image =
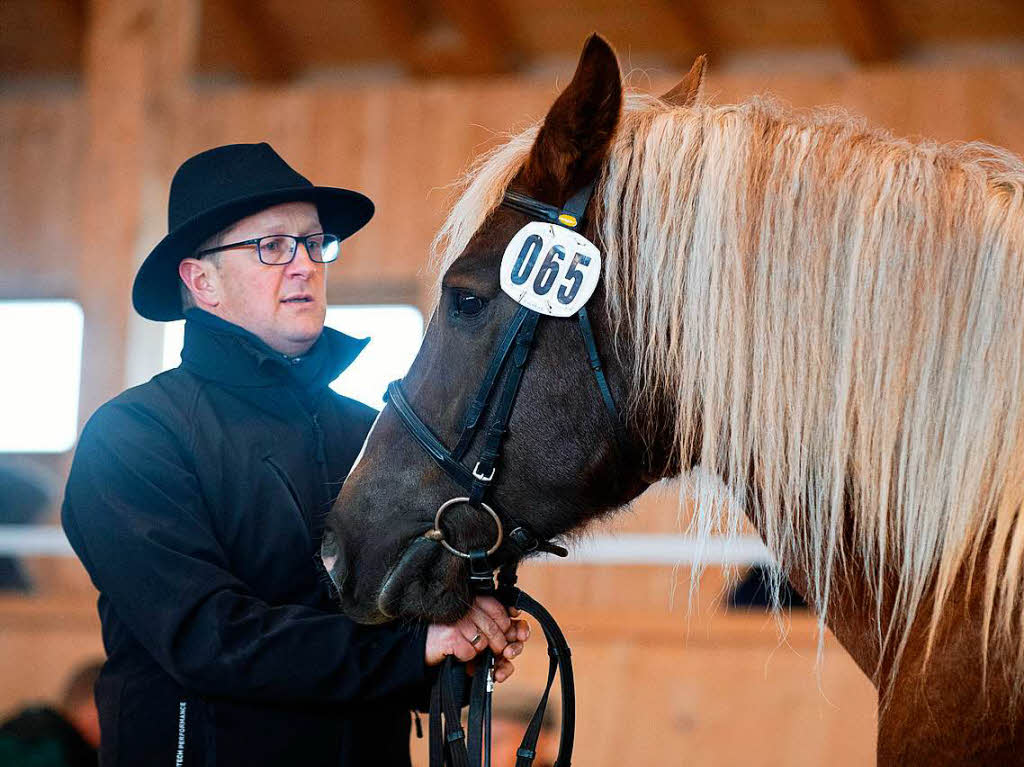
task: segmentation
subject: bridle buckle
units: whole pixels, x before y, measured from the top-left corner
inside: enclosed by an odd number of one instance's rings
[[[481,482],[488,483],[492,481],[496,472],[496,467],[492,466],[489,475],[484,476],[480,469],[481,463],[478,461],[473,469],[472,474],[474,478]]]

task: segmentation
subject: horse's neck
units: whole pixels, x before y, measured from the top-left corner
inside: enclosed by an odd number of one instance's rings
[[[987,674],[983,674],[982,649],[985,645],[981,609],[984,580],[962,578],[938,628],[930,653],[928,647],[929,612],[919,613],[897,667],[892,666],[892,646],[882,655],[882,639],[887,631],[886,616],[891,610],[891,600],[884,600],[881,611],[877,610],[873,591],[864,579],[853,574],[863,572],[854,560],[832,590],[826,622],[830,630],[880,691],[877,756],[879,765],[1024,764],[1024,720],[1014,696],[1012,658],[990,657]],[[789,578],[799,593],[808,594],[809,581],[801,568],[790,570]]]

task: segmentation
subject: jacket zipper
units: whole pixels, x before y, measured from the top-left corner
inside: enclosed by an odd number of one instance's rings
[[[324,439],[324,434],[319,422],[318,416],[315,412],[311,415],[314,429],[314,434],[316,442],[316,461],[322,465],[326,463],[326,457]]]
[[[313,534],[308,514],[304,508],[299,495],[289,477],[286,473],[271,456],[265,456],[263,460],[268,464],[284,486],[291,497],[300,519],[310,536]]]
[[[324,433],[320,423],[318,414],[315,409],[308,410],[295,394],[296,403],[301,410],[309,413],[313,429],[315,444],[315,458],[319,468],[321,487],[326,489],[329,482]],[[322,496],[317,507],[317,513],[321,516],[325,513],[322,509],[328,498]],[[315,530],[320,529],[320,522],[318,518],[313,518],[312,523]],[[314,408],[318,406],[322,400],[323,392],[314,404]]]
[[[313,519],[314,530],[322,531],[323,520],[330,505],[329,480],[325,446],[325,437],[317,412],[311,413],[316,445],[316,458],[319,468],[321,487],[321,498],[318,508],[318,517]]]

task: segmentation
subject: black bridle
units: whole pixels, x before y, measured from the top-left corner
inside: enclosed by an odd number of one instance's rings
[[[463,418],[461,432],[455,446],[449,450],[416,413],[409,402],[399,381],[394,381],[388,386],[386,398],[410,434],[447,475],[466,492],[465,496],[451,499],[440,506],[435,516],[434,528],[426,533],[426,537],[441,543],[451,554],[470,560],[471,568],[477,574],[475,565],[484,566],[491,575],[499,566],[516,561],[537,550],[561,556],[568,555],[564,548],[536,534],[531,527],[488,500],[488,492],[494,485],[503,442],[541,314],[521,305],[503,333],[478,389]],[[497,527],[496,541],[485,553],[484,559],[456,549],[445,540],[440,523],[445,512],[461,502],[488,512]],[[501,204],[538,219],[578,231],[592,192],[591,184],[575,194],[563,208],[549,205],[512,191],[507,191]],[[584,305],[576,314],[587,357],[604,404],[608,412],[619,444],[625,441],[624,429],[602,366],[589,316]],[[489,412],[483,444],[473,469],[469,469],[462,461],[484,424],[483,417]],[[498,384],[504,371],[505,376],[499,392]],[[505,521],[510,531],[505,535]]]
[[[561,733],[556,767],[569,767],[573,745],[575,717],[574,688],[569,646],[553,617],[538,603],[515,586],[517,562],[536,550],[567,557],[567,550],[545,538],[487,497],[497,474],[503,443],[541,314],[521,305],[502,335],[475,396],[463,418],[461,434],[450,451],[414,411],[398,381],[389,384],[386,399],[416,442],[467,495],[450,498],[436,510],[434,526],[421,537],[441,544],[449,553],[469,561],[471,586],[476,594],[494,595],[507,606],[517,608],[535,617],[546,635],[550,660],[547,685],[517,753],[516,767],[530,767],[535,756],[535,749],[555,671],[559,671],[562,710]],[[455,692],[460,673],[450,657],[443,666],[431,696],[430,767],[450,764],[454,767],[476,767],[490,764],[490,693],[493,686],[493,656],[489,649],[482,653],[485,670],[474,675],[470,713],[468,750],[460,721],[460,703]],[[440,524],[448,509],[465,503],[490,515],[498,531],[492,547],[463,553],[446,540]],[[502,204],[536,219],[579,231],[593,190],[593,183],[576,192],[562,209],[512,191],[506,191]],[[585,305],[576,314],[588,360],[620,446],[625,442],[625,432],[602,366]],[[472,471],[462,463],[484,424],[484,417],[488,414],[482,446]],[[497,589],[494,582],[495,571],[499,571]]]

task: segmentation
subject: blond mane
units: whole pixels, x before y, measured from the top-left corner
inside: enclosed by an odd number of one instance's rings
[[[634,348],[631,413],[641,420],[652,397],[675,403],[678,455],[698,455],[700,466],[723,479],[736,504],[757,520],[770,549],[783,565],[797,564],[809,575],[809,601],[821,617],[826,614],[836,574],[856,562],[874,586],[881,646],[898,660],[917,614],[932,605],[932,632],[955,583],[966,574],[984,574],[986,636],[1023,662],[1021,586],[1024,524],[1019,524],[1024,493],[1024,164],[1009,152],[978,143],[950,145],[900,140],[837,111],[798,112],[759,97],[738,105],[675,108],[653,98],[630,94],[599,186],[608,306],[615,332]],[[442,272],[459,255],[521,166],[538,131],[535,125],[481,160],[433,244]],[[705,536],[724,525],[735,532],[742,520],[710,490],[697,497],[692,531]]]

